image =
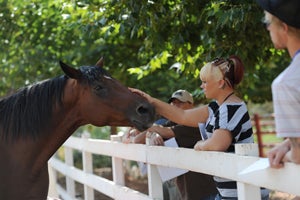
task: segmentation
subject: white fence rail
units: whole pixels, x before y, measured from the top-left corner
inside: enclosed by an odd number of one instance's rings
[[[260,199],[259,191],[259,187],[264,187],[273,190],[300,196],[300,166],[292,163],[287,163],[283,169],[272,169],[264,166],[266,162],[266,158],[261,158],[252,155],[258,155],[258,149],[257,145],[239,145],[235,147],[238,154],[233,154],[218,152],[206,152],[196,151],[192,149],[155,146],[150,146],[139,144],[124,144],[115,140],[119,138],[115,136],[112,141],[95,139],[70,137],[64,144],[65,152],[65,163],[52,156],[49,162],[51,183],[50,186],[55,186],[55,190],[63,200],[76,199],[75,194],[75,187],[74,180],[84,185],[84,200],[94,200],[94,189],[114,199],[120,200],[127,199],[133,200],[138,199],[142,200],[157,199],[163,199],[162,187],[162,183],[156,167],[157,165],[180,168],[189,170],[218,176],[238,181],[238,191],[239,199],[244,200],[253,200]],[[124,175],[123,160],[131,160],[144,162],[148,164],[148,185],[149,195],[144,194],[124,186]],[[113,181],[101,177],[93,174],[92,154],[106,155],[112,157],[113,173]],[[74,149],[82,151],[83,165],[83,170],[78,169],[73,166],[73,159],[72,150]],[[66,175],[66,190],[56,183],[56,172]],[[53,187],[49,189],[53,192]]]

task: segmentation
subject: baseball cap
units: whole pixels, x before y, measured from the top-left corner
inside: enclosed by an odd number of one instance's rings
[[[193,97],[192,96],[188,91],[180,89],[180,90],[175,91],[172,95],[168,102],[170,103],[173,99],[177,99],[182,102],[187,102],[194,103]]]
[[[298,0],[256,0],[257,3],[265,10],[278,18],[288,25],[296,28],[300,28],[300,1]]]

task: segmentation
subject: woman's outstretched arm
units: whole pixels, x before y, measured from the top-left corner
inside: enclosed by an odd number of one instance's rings
[[[150,95],[140,90],[133,88],[129,88],[132,92],[136,93],[147,99],[148,102],[152,104],[155,108],[157,113],[178,124],[185,125],[185,126],[198,127],[198,123],[205,123],[208,117],[208,110],[207,106],[196,107],[196,108],[185,110],[179,108],[175,106],[173,106],[160,100],[150,96]]]

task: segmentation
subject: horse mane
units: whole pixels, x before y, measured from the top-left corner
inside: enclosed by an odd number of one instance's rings
[[[52,126],[52,116],[54,108],[58,108],[63,113],[63,97],[64,87],[69,77],[65,75],[62,76],[42,81],[26,87],[22,88],[12,95],[4,98],[0,100],[0,138],[8,140],[11,139],[16,139],[22,137],[29,138],[36,138],[48,132]],[[80,71],[82,76],[79,80],[80,84],[85,84],[91,86],[98,83],[102,78],[104,76],[111,77],[109,73],[101,67],[95,66],[94,67],[88,66],[81,66]]]
[[[26,137],[36,138],[48,128],[51,127],[52,112],[54,106],[62,106],[62,102],[64,87],[67,80],[67,76],[61,76],[51,79],[45,80],[41,82],[36,83],[30,86],[22,88],[12,95],[4,98],[0,100],[0,138],[8,140],[11,139],[16,139],[20,137]]]

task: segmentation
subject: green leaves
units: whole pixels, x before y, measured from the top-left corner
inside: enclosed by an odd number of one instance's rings
[[[197,95],[199,101],[205,100],[200,89],[199,71],[203,64],[217,57],[226,57],[233,54],[240,56],[244,62],[246,70],[246,76],[239,90],[244,98],[259,102],[271,99],[270,85],[275,76],[285,67],[290,59],[285,51],[277,51],[273,47],[268,34],[261,24],[263,12],[254,2],[245,0],[237,1],[228,0],[224,1],[192,0],[187,1],[173,0],[151,1],[142,0],[100,1],[93,0],[71,1],[30,1],[13,0],[0,2],[1,44],[0,59],[1,64],[0,73],[0,96],[3,96],[21,87],[43,79],[53,77],[61,74],[57,61],[62,60],[75,66],[93,64],[101,57],[104,56],[105,66],[112,75],[128,86],[137,87],[153,94],[162,99],[167,98],[175,89],[184,88]]]

